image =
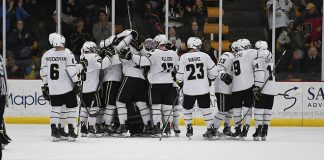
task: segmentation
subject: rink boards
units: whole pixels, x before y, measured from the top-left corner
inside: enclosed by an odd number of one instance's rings
[[[277,87],[278,93],[283,94],[283,96],[276,96],[273,111],[271,125],[276,126],[324,126],[324,98],[323,83],[319,82],[277,82]],[[49,123],[50,103],[42,98],[41,88],[42,82],[39,80],[9,80],[8,83],[9,89],[8,102],[9,106],[6,110],[5,115],[7,123],[28,124],[44,124]],[[198,108],[196,108],[196,112],[194,114],[194,125],[203,125],[204,122]],[[211,105],[213,112],[217,112],[216,98],[211,94]],[[211,93],[213,93],[213,88],[211,88]],[[183,125],[183,118],[181,121]]]

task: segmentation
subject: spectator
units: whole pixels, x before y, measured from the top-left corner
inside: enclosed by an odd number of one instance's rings
[[[81,49],[83,45],[86,41],[92,41],[92,39],[91,35],[87,32],[85,30],[85,24],[83,19],[81,18],[80,17],[77,21],[76,25],[76,29],[74,31],[71,35],[70,39],[70,43],[71,47],[70,48],[72,52],[75,56],[76,60],[78,61],[80,60],[81,50]]]
[[[14,4],[16,19],[18,20],[22,20],[26,21],[27,19],[27,17],[28,19],[30,15],[24,8],[24,0],[16,0]]]
[[[199,26],[199,28],[203,28],[208,19],[207,12],[207,8],[204,3],[203,0],[196,0],[194,8],[194,12],[196,20]]]
[[[94,25],[92,29],[93,36],[96,41],[96,44],[99,46],[100,41],[105,39],[111,36],[111,22],[108,21],[108,17],[109,17],[104,10],[101,10],[99,13],[99,21],[95,24]],[[108,13],[110,13],[109,11]]]
[[[301,50],[297,50],[293,52],[292,60],[291,61],[288,67],[288,69],[290,72],[295,74],[296,73],[300,73],[301,69],[301,64],[303,60],[304,52]]]
[[[82,17],[85,24],[84,28],[86,32],[92,32],[92,30],[93,24],[94,24],[98,21],[97,16],[99,11],[99,7],[96,5],[96,1],[94,0],[83,0],[78,2],[82,3],[80,5],[83,7],[80,10],[80,17]]]
[[[18,79],[23,78],[23,72],[21,68],[16,64],[16,61],[14,56],[12,52],[7,50],[6,59],[6,64],[7,74],[8,78],[13,79]]]
[[[11,28],[14,28],[14,24],[11,23],[16,21],[15,14],[15,10],[13,9],[14,5],[14,1],[12,0],[11,1],[6,4],[10,3],[9,4],[8,6],[7,4],[6,15],[6,32],[10,31]],[[2,24],[2,19],[3,17],[2,12],[3,6],[1,2],[0,7],[0,13],[1,19],[0,17],[1,23]],[[1,34],[3,30],[3,29],[1,24],[0,28],[1,30]]]
[[[279,36],[280,33],[282,33],[282,30],[287,27],[289,19],[289,13],[293,7],[293,3],[289,0],[277,0],[275,13],[276,15],[276,20],[275,18],[276,23],[275,30],[276,28],[276,32],[275,39],[277,40]],[[268,12],[268,21],[270,32],[269,36],[270,34],[271,36],[272,29],[272,20],[273,4],[273,0],[268,0],[267,4],[266,5]],[[271,37],[269,39],[270,45],[271,43]]]
[[[307,75],[302,76],[305,77],[304,80],[311,81],[320,81],[321,77],[321,58],[316,47],[312,46],[308,49],[307,54],[307,56],[305,56],[302,62],[301,67],[301,71]]]
[[[7,39],[7,45],[9,50],[13,51],[13,53],[16,59],[19,60],[30,59],[31,57],[31,47],[33,43],[32,35],[29,31],[25,29],[24,24],[25,23],[21,20],[18,20],[16,23],[16,28],[9,32]]]
[[[208,54],[211,58],[215,64],[217,64],[217,60],[215,56],[215,52],[216,53],[214,48],[211,47],[210,41],[206,40],[204,41],[203,42],[202,47],[202,51]]]
[[[182,43],[180,38],[177,36],[176,29],[175,27],[170,27],[169,30],[169,35],[168,37],[170,42],[175,45],[178,50],[182,49],[181,48],[181,43]]]
[[[313,42],[321,40],[322,26],[322,19],[316,7],[313,3],[308,3],[306,9],[306,14],[304,18],[304,20],[303,29],[306,34],[306,43],[309,47]]]
[[[204,35],[201,29],[200,29],[198,24],[197,21],[194,21],[191,23],[190,30],[191,31],[187,32],[187,36],[189,36],[185,38],[185,40],[186,42],[188,38],[191,37],[197,37],[201,39],[203,42],[205,38],[204,39]]]

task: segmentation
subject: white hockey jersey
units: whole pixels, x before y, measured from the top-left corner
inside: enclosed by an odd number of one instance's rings
[[[49,90],[49,94],[52,95],[59,95],[64,94],[73,90],[73,82],[75,82],[79,81],[78,75],[78,70],[75,63],[75,59],[73,54],[68,50],[62,50],[58,51],[54,49],[52,49],[43,54],[41,68],[40,74],[41,72],[42,79],[44,84],[48,84]]]
[[[217,68],[219,75],[223,73],[226,73],[232,76],[233,76],[233,69],[232,67],[234,58],[235,58],[233,53],[227,52],[226,52],[222,54],[219,61],[218,60]],[[215,80],[215,93],[230,94],[232,93],[232,83],[228,85],[222,81],[220,76],[218,76]]]
[[[178,81],[183,82],[183,93],[186,95],[201,95],[209,93],[209,82],[208,78],[211,79],[215,79],[218,75],[218,71],[217,71],[215,63],[213,62],[208,54],[201,52],[190,52],[184,54],[180,57],[180,61],[178,62],[179,68],[176,77]]]
[[[232,92],[236,92],[245,90],[250,88],[254,85],[261,87],[263,86],[264,80],[264,70],[262,66],[261,60],[258,56],[257,50],[251,49],[246,49],[248,50],[243,50],[238,52],[235,54],[235,58],[233,61],[233,73],[234,71],[233,81]]]
[[[264,78],[264,82],[265,82],[264,86],[261,91],[262,94],[272,95],[276,95],[277,94],[276,90],[275,79],[273,72],[273,68],[272,55],[270,51],[266,50],[259,50],[258,52],[258,56],[262,59],[263,63],[264,71],[265,71]]]
[[[101,58],[98,54],[92,53],[88,54],[84,54],[79,58],[81,59],[85,58],[88,62],[87,70],[86,75],[86,79],[83,83],[83,86],[82,93],[87,93],[94,92],[97,90],[99,83],[99,75],[101,67],[101,62],[102,62]]]
[[[171,71],[173,71],[175,66],[176,66],[179,59],[177,53],[171,50],[166,50],[168,51],[157,49],[153,50],[155,51],[149,53],[145,56],[137,55],[133,55],[133,61],[137,64],[141,66],[150,66],[150,69],[147,76],[148,80],[151,84],[164,84],[173,83],[173,79],[171,73]]]
[[[0,95],[6,95],[7,93],[7,86],[6,79],[7,81],[6,69],[5,69],[2,56],[0,54]]]
[[[118,55],[115,55],[111,57],[106,56],[103,60],[102,63],[102,68],[104,71],[104,73],[103,82],[110,81],[116,81],[120,82],[122,77],[122,66],[120,61]]]

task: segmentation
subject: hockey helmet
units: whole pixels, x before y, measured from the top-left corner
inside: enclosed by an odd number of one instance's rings
[[[54,36],[53,41],[53,45],[52,43],[53,47],[64,47],[65,45],[65,37],[61,35],[56,35],[58,36]]]
[[[93,42],[92,41],[88,41],[84,43],[82,49],[81,48],[81,53],[90,53],[88,52],[92,53],[96,53],[97,49],[97,45]]]
[[[53,45],[53,41],[55,37],[61,35],[55,32],[50,34],[49,35],[48,39],[49,37],[49,41],[50,45],[54,46]]]
[[[260,40],[255,43],[255,48],[258,50],[267,50],[268,49],[268,45],[266,41],[262,41]]]
[[[153,40],[156,46],[157,47],[161,45],[166,45],[168,43],[168,39],[167,39],[166,35],[162,34],[158,34]]]
[[[197,37],[190,37],[187,42],[187,45],[188,49],[195,49],[199,50],[201,47],[202,43],[201,39],[200,39]]]

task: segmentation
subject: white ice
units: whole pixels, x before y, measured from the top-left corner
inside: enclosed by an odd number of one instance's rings
[[[170,138],[163,138],[161,142],[155,138],[96,138],[80,138],[75,142],[51,142],[49,137],[50,133],[50,129],[48,125],[7,125],[7,131],[13,140],[6,148],[3,152],[3,160],[109,160],[168,160],[172,159],[181,160],[271,160],[324,160],[324,128],[283,128],[271,127],[269,131],[268,141],[264,142],[253,142],[251,136],[255,130],[251,127],[247,140],[245,141],[222,140],[210,141],[203,140],[202,135],[205,131],[204,127],[194,126],[194,136],[190,142],[185,136],[185,128],[182,126],[182,132],[179,138],[172,137]]]

